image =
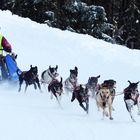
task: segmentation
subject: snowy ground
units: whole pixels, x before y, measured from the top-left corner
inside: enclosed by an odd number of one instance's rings
[[[116,90],[118,93],[122,92],[124,88],[128,86],[128,80],[135,82],[139,81],[140,59],[140,51],[136,50],[130,50],[123,46],[113,45],[86,35],[82,35],[48,27],[48,25],[38,24],[27,19],[13,15],[8,11],[0,11],[0,15],[1,23],[0,21],[1,32],[8,40],[11,44],[13,48],[13,52],[17,53],[18,55],[17,63],[21,70],[28,70],[31,64],[34,66],[37,65],[39,69],[39,74],[50,66],[58,65],[58,72],[65,80],[69,75],[69,70],[77,66],[79,70],[78,82],[83,84],[87,82],[89,76],[93,76],[102,75],[98,82],[102,83],[104,80],[112,78],[117,81],[117,86]],[[0,84],[1,91],[0,92],[0,139],[3,140],[113,140],[123,140],[125,139],[130,140],[139,138],[140,134],[139,132],[140,128],[140,116],[137,115],[137,108],[134,108],[134,115],[137,123],[132,122],[127,111],[126,111],[122,95],[116,97],[114,104],[115,111],[113,113],[114,120],[110,121],[107,117],[105,120],[101,120],[101,112],[98,112],[95,103],[95,99],[90,99],[90,107],[88,115],[80,108],[77,101],[70,103],[71,96],[63,95],[61,102],[63,108],[60,108],[55,100],[50,100],[50,94],[45,91],[42,86],[43,93],[34,90],[32,86],[29,87],[26,94],[22,91],[18,94],[18,86],[5,83]]]

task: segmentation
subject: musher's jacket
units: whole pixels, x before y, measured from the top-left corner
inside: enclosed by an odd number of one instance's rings
[[[1,35],[1,32],[0,35],[0,55],[4,54],[3,53],[3,50],[7,52],[11,52],[12,48],[11,50],[11,46],[4,36]]]

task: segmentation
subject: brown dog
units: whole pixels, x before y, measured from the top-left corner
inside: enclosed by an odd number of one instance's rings
[[[96,95],[96,102],[98,109],[101,108],[102,108],[103,112],[103,119],[105,115],[106,116],[108,117],[109,115],[109,119],[112,120],[113,120],[112,113],[112,98],[111,94],[110,89],[109,89],[105,87],[101,87],[97,94]],[[107,110],[108,107],[108,111]],[[109,113],[107,112],[109,111]]]

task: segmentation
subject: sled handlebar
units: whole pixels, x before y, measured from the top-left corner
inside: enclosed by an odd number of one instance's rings
[[[2,50],[6,51],[4,49],[0,49],[1,52],[1,50],[4,51]],[[8,53],[13,53],[11,52],[5,52]]]

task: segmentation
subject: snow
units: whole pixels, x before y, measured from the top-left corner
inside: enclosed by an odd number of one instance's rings
[[[1,29],[0,32],[6,37],[13,47],[13,52],[17,53],[18,55],[17,63],[21,70],[28,70],[31,64],[34,66],[38,66],[39,70],[39,75],[41,75],[42,71],[47,69],[49,65],[54,66],[58,65],[58,71],[64,81],[69,75],[69,70],[77,66],[79,70],[78,82],[82,84],[85,84],[90,76],[95,76],[100,75],[99,84],[108,79],[113,79],[117,81],[116,89],[117,93],[121,93],[124,88],[128,86],[128,80],[135,82],[139,81],[140,59],[140,51],[136,50],[131,50],[123,46],[112,44],[99,40],[87,35],[83,35],[48,27],[47,25],[34,22],[27,18],[22,18],[12,14],[8,11],[0,11],[0,18],[1,20],[0,25]],[[102,113],[97,111],[97,108],[94,99],[90,99],[89,114],[87,115],[79,106],[77,101],[70,103],[71,95],[63,95],[61,102],[62,108],[58,105],[55,99],[51,100],[50,97],[50,93],[46,92],[42,86],[43,93],[40,93],[39,90],[34,90],[33,85],[28,88],[26,93],[24,93],[24,84],[21,92],[18,94],[18,85],[13,85],[6,83],[0,84],[0,139],[3,140],[113,140],[123,140],[125,139],[130,140],[139,138],[140,134],[139,132],[140,128],[140,116],[137,115],[137,107],[134,108],[134,115],[136,122],[132,122],[123,102],[123,95],[117,96],[116,97],[113,104],[115,111],[113,111],[113,116],[114,120],[110,120],[106,118],[102,121]]]

